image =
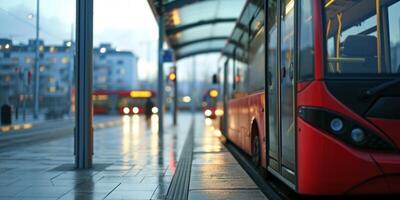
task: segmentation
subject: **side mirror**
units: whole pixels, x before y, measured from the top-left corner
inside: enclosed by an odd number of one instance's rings
[[[212,83],[215,84],[219,84],[219,76],[218,78],[217,74],[214,74],[212,77]]]

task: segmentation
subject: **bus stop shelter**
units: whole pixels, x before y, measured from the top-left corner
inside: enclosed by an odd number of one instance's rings
[[[221,52],[229,41],[229,37],[246,2],[245,0],[154,0],[147,0],[150,6],[158,23],[159,29],[159,41],[158,50],[159,54],[158,65],[158,92],[157,105],[162,108],[163,102],[163,90],[164,86],[163,79],[164,76],[162,55],[164,40],[173,51],[174,55],[175,61],[188,57],[206,53]],[[160,133],[163,133],[163,109],[160,109],[159,120]],[[177,84],[175,83],[175,90],[174,101],[176,106],[177,97],[176,92]],[[176,109],[173,116],[176,120]]]
[[[158,78],[157,105],[159,108],[159,134],[163,134],[163,100],[164,82],[163,59],[163,45],[165,41],[173,51],[175,61],[184,58],[201,54],[216,52],[221,52],[228,43],[236,43],[229,40],[232,31],[237,24],[237,20],[247,0],[147,0],[158,22],[159,28],[158,61]],[[93,141],[93,123],[92,100],[92,87],[91,87],[93,67],[92,55],[93,37],[93,0],[77,0],[76,21],[77,26],[76,35],[76,95],[76,117],[75,140],[75,153],[76,157],[75,162],[77,168],[92,168]]]

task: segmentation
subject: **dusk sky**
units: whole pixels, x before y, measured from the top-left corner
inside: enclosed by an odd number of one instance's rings
[[[131,51],[139,56],[139,79],[154,79],[156,75],[158,27],[152,12],[146,0],[94,0],[94,45],[96,46],[100,43],[110,43],[118,49]],[[44,39],[46,44],[61,44],[63,40],[68,40],[74,35],[75,23],[75,4],[76,0],[40,0],[40,37]],[[0,30],[0,38],[11,38],[16,43],[26,43],[28,39],[35,37],[35,26],[36,0],[0,0],[0,26],[7,27]],[[215,65],[219,55],[212,55],[198,56],[195,61],[199,67],[198,69],[199,79],[206,78],[208,73],[203,69],[211,65]],[[187,75],[189,75],[193,59],[190,58],[178,63],[179,73],[181,80],[192,77]]]

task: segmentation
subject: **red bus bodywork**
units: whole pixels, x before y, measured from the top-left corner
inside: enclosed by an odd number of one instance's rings
[[[296,178],[294,190],[299,193],[310,195],[368,194],[400,193],[400,119],[369,118],[361,116],[345,105],[333,95],[327,87],[324,77],[324,51],[324,33],[322,11],[323,1],[313,0],[314,47],[314,80],[296,83],[296,90],[295,113],[297,113],[301,107],[308,106],[316,107],[334,111],[354,121],[377,134],[383,139],[390,142],[395,146],[396,150],[389,152],[355,148],[333,137],[322,130],[305,121],[295,114],[296,154]],[[228,117],[226,135],[229,140],[250,156],[252,152],[252,136],[257,133],[261,146],[261,166],[267,169],[269,165],[268,160],[268,135],[265,118],[267,93],[261,91],[230,100],[228,104],[228,111],[223,111]],[[222,129],[221,124],[222,118],[217,118],[214,125]],[[223,108],[220,103],[217,108]]]

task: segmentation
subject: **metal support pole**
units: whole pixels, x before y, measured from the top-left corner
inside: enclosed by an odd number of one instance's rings
[[[177,119],[178,103],[178,82],[177,67],[175,62],[174,68],[174,72],[176,76],[175,78],[174,87],[174,100],[173,98],[174,103],[173,118],[173,125],[176,126],[177,124]]]
[[[196,110],[196,96],[195,98],[196,94],[196,61],[194,56],[193,55],[192,64],[192,92],[191,96],[192,94],[192,101],[191,108],[193,114]]]
[[[74,45],[75,47],[73,40],[74,29],[74,25],[72,23],[71,26],[71,34],[70,43],[71,45],[67,48],[69,48],[68,52],[70,53],[70,57],[71,59],[68,66],[67,65],[68,73],[67,75],[68,79],[68,91],[67,89],[68,104],[69,108],[68,109],[68,116],[71,117],[72,115],[72,100],[73,96],[72,94],[73,82],[74,76],[73,78],[74,69],[75,61],[74,63],[75,58]]]
[[[163,53],[164,33],[164,21],[163,14],[162,3],[160,0],[160,7],[158,19],[159,34],[158,49],[158,76],[157,101],[157,105],[159,109],[158,115],[159,117],[158,125],[159,129],[159,134],[162,134],[164,131],[163,123],[164,117],[163,119],[164,107],[164,82],[165,76],[164,78],[163,59]]]
[[[37,119],[39,114],[39,85],[40,87],[39,79],[40,75],[39,74],[39,31],[39,14],[40,2],[41,1],[37,0],[36,7],[36,31],[35,50],[35,57],[34,76],[34,106],[33,113],[34,119]]]
[[[227,59],[224,64],[223,83],[223,109],[224,113],[223,120],[223,131],[224,135],[225,135],[229,134],[227,133],[228,113],[228,103],[229,99],[228,92],[228,66],[229,60]]]
[[[93,121],[92,102],[92,77],[93,63],[92,59],[93,39],[93,0],[77,0],[76,3],[77,8],[76,15],[77,13],[76,22],[77,27],[76,30],[76,66],[75,70],[76,76],[76,105],[75,150],[75,163],[77,168],[82,169],[92,168],[93,140],[93,129],[92,125]]]

